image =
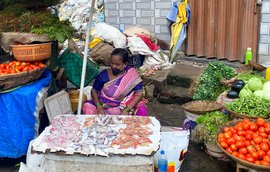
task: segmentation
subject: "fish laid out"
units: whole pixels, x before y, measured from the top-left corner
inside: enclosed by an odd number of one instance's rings
[[[154,153],[158,150],[161,136],[160,135],[160,123],[156,118],[152,117],[124,116],[94,115],[63,115],[55,118],[52,122],[50,126],[45,129],[37,139],[36,138],[32,145],[32,150],[35,152],[41,152],[45,153],[50,152],[64,152],[67,154],[74,154],[93,155],[108,156],[111,154],[130,154],[134,155],[138,154],[143,155],[150,155]]]

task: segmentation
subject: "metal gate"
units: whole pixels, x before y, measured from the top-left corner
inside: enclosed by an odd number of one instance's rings
[[[247,47],[251,47],[253,54],[253,61],[256,61],[258,45],[258,41],[259,17],[261,12],[257,2],[257,0],[188,0],[191,8],[191,22],[188,28],[187,46],[186,55],[195,55],[199,57],[204,56],[208,58],[228,59],[230,61],[243,61],[243,60]]]

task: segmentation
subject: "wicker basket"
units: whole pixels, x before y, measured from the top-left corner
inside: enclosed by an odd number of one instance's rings
[[[41,44],[20,45],[12,45],[12,49],[14,56],[15,59],[19,61],[39,61],[44,60],[50,58],[51,54],[51,44],[53,43],[43,43]]]
[[[189,112],[196,114],[203,114],[214,111],[218,111],[222,109],[222,105],[214,101],[192,101],[187,103],[183,105],[182,104],[183,109]]]
[[[250,60],[248,65],[251,66],[255,69],[259,71],[263,71],[266,70],[266,67],[263,66],[255,62],[251,61]]]
[[[228,156],[238,163],[249,168],[257,170],[261,172],[269,172],[270,170],[270,166],[257,165],[241,159],[232,155],[226,151],[226,150],[222,148],[218,141],[218,137],[219,133],[223,132],[224,127],[236,126],[235,125],[239,122],[243,120],[234,120],[232,121],[231,121],[225,124],[221,127],[218,130],[216,137],[216,142],[219,148]]]
[[[231,118],[237,119],[241,119],[245,118],[252,119],[262,118],[267,119],[267,117],[263,117],[259,116],[253,117],[247,114],[243,114],[230,110],[226,108],[224,109],[227,110],[230,114]]]
[[[205,143],[206,153],[213,157],[220,158],[225,158],[226,156],[222,150],[216,145],[218,144],[212,143]]]
[[[46,65],[42,68],[41,68],[34,70],[26,72],[23,72],[15,74],[11,74],[4,76],[0,76],[0,92],[2,92],[13,89],[22,85],[24,85],[28,83],[32,82],[40,78],[43,73],[46,69],[49,64],[49,61],[47,61]]]

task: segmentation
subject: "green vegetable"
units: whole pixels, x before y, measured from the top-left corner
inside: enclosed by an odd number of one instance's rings
[[[253,94],[253,92],[249,89],[244,87],[239,93],[239,97],[241,98],[249,96],[252,96]]]
[[[253,96],[264,97],[265,92],[262,90],[258,90],[253,93],[255,95]]]
[[[241,79],[242,80],[246,83],[248,83],[249,80],[254,77],[260,78],[260,79],[264,84],[265,80],[264,77],[261,76],[258,72],[254,71],[251,71],[247,72],[241,73],[236,76],[237,79]]]
[[[210,142],[214,143],[215,141],[216,134],[218,130],[218,128],[228,121],[230,121],[229,117],[218,111],[214,111],[216,112],[211,112],[201,116],[196,119],[196,121],[198,124],[194,129],[192,132],[192,137],[198,142]]]
[[[270,100],[266,100],[265,98],[254,96],[249,96],[241,98],[240,98],[228,104],[225,104],[225,107],[230,110],[236,112],[248,115],[252,117],[258,117],[269,118],[270,116]]]
[[[270,81],[269,81],[265,83],[264,82],[263,90],[265,91],[269,91],[270,93]]]
[[[197,88],[194,93],[193,98],[195,100],[216,100],[217,97],[223,92],[228,89],[227,88],[219,82],[223,78],[229,79],[235,76],[235,71],[232,67],[227,66],[223,63],[219,62],[213,62],[208,64],[208,65],[201,75],[199,81]]]
[[[263,83],[260,78],[256,77],[251,78],[248,82],[248,87],[251,91],[255,91],[260,90],[263,88]]]

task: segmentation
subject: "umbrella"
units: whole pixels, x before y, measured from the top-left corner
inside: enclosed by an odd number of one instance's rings
[[[86,67],[87,61],[88,48],[90,36],[90,30],[92,22],[94,8],[95,4],[95,0],[92,0],[91,7],[91,8],[88,24],[86,35],[85,47],[84,52],[83,64],[82,71],[80,87],[79,101],[78,104],[77,115],[79,115],[81,114],[82,102],[83,92],[85,80]]]
[[[184,41],[186,37],[186,26],[189,24],[190,20],[190,8],[187,1],[189,0],[183,0],[185,1],[181,2],[179,6],[177,8],[177,2],[173,0],[172,7],[168,16],[167,15],[167,19],[170,23],[171,21],[170,28],[171,34],[170,53],[170,62],[174,62],[173,61],[179,49]]]

